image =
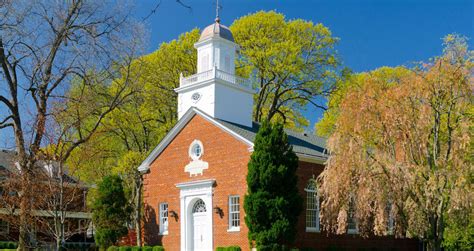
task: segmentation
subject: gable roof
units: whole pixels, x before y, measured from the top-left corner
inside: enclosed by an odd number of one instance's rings
[[[218,119],[213,118],[197,108],[193,107],[188,110],[158,145],[142,163],[138,168],[139,172],[146,173],[149,169],[151,164],[174,138],[189,122],[195,115],[199,115],[205,119],[249,146],[249,150],[252,151],[254,140],[260,126],[260,123],[253,122],[251,127],[246,126]],[[285,128],[290,143],[293,147],[293,150],[301,160],[312,161],[323,164],[327,158],[325,139],[311,134],[300,133]]]

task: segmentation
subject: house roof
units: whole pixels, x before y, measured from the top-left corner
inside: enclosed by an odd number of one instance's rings
[[[17,159],[17,154],[15,151],[0,149],[0,172],[5,170],[10,173],[18,173],[19,171],[18,167],[16,167]],[[50,170],[46,170],[49,164],[45,161],[41,160],[36,162],[37,167],[36,171],[41,173],[47,175]],[[71,176],[67,174],[67,170],[64,170],[63,178],[64,182],[70,183],[71,184],[75,184],[79,182]],[[52,168],[58,168],[57,162],[52,161],[50,164]]]
[[[322,158],[326,158],[326,140],[322,138],[309,133],[296,132],[292,130],[286,129],[284,130],[288,136],[289,142],[293,147],[293,151],[298,154],[303,154],[309,156],[313,156]],[[251,128],[249,127],[221,120],[218,120],[225,126],[231,130],[252,142],[254,142],[255,137],[260,127],[259,123],[254,122]]]
[[[142,163],[138,168],[140,172],[144,173],[148,172],[151,164],[174,138],[187,124],[194,116],[198,115],[202,117],[233,136],[237,139],[243,142],[249,146],[249,150],[253,151],[253,142],[260,126],[260,123],[253,123],[252,127],[249,127],[234,123],[218,119],[213,118],[197,108],[193,107],[188,110],[158,145]],[[318,163],[324,163],[327,158],[325,139],[314,135],[297,132],[288,129],[284,129],[288,136],[289,142],[293,147],[293,150],[301,160],[314,161]]]

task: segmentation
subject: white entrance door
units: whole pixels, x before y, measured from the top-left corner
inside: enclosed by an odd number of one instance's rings
[[[207,243],[206,236],[206,213],[194,213],[193,216],[193,243],[194,251],[205,251],[206,249],[206,241]]]
[[[207,227],[209,225],[207,221],[208,219],[207,214],[208,214],[205,202],[200,199],[195,202],[193,207],[192,214],[192,218],[193,228],[192,226],[193,234],[193,251],[207,251],[211,249],[208,245],[210,238]]]

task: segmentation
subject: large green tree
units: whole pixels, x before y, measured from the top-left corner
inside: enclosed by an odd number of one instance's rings
[[[249,241],[255,241],[257,246],[263,246],[278,243],[280,244],[290,242],[294,239],[296,231],[296,222],[302,208],[302,199],[299,194],[297,188],[297,179],[296,172],[298,165],[298,159],[291,146],[288,141],[288,137],[284,131],[283,125],[279,123],[274,125],[264,120],[255,138],[254,150],[248,165],[248,172],[247,179],[248,193],[245,197],[244,204],[245,214],[246,212],[245,221],[249,229]]]
[[[127,234],[128,230],[127,225],[130,213],[130,207],[127,200],[122,183],[123,183],[122,179],[117,175],[111,175],[106,177],[98,184],[98,188],[95,195],[95,199],[92,205],[93,218],[93,222],[96,230],[95,235],[95,241],[101,248],[105,248],[116,243],[121,236]]]
[[[472,206],[474,195],[474,167],[472,159],[473,105],[473,52],[468,50],[466,39],[456,35],[450,35],[445,38],[445,49],[443,55],[414,69],[398,68],[384,68],[354,76],[334,100],[334,111],[330,110],[320,125],[329,134],[328,145],[330,155],[327,166],[320,177],[321,211],[321,221],[326,230],[339,233],[346,232],[350,200],[353,202],[359,233],[364,236],[374,233],[378,235],[394,234],[400,237],[417,237],[426,241],[431,250],[440,250],[443,245],[454,250],[471,250],[473,246],[472,235],[474,212]],[[390,221],[394,222],[392,230],[390,226]]]
[[[134,208],[132,217],[134,221],[137,234],[137,243],[141,245],[142,184],[142,177],[137,168],[146,156],[151,151],[174,124],[177,118],[177,100],[174,88],[179,86],[179,74],[189,75],[195,73],[196,69],[197,56],[193,44],[199,39],[200,31],[196,29],[181,35],[177,40],[161,44],[157,51],[134,60],[131,67],[122,75],[128,78],[116,79],[116,85],[133,79],[133,94],[104,120],[100,129],[100,133],[96,134],[92,140],[75,152],[69,163],[84,181],[92,183],[109,174],[120,174],[125,180],[125,190],[130,203]],[[90,103],[83,103],[83,110],[88,108]],[[111,86],[110,91],[114,90],[115,85]]]
[[[230,26],[237,44],[241,46],[241,55],[237,63],[237,73],[253,79],[258,92],[255,97],[254,120],[258,122],[265,120],[284,122],[286,127],[296,127],[307,126],[308,122],[302,115],[308,104],[314,107],[325,109],[322,98],[329,94],[333,89],[339,74],[338,69],[340,63],[334,47],[339,39],[332,36],[331,31],[321,23],[317,24],[300,19],[292,20],[287,20],[284,15],[271,11],[267,12],[262,11],[239,18]]]

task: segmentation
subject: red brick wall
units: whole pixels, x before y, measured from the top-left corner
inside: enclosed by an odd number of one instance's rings
[[[175,138],[154,162],[151,166],[150,171],[144,178],[144,192],[145,210],[144,239],[146,245],[163,245],[167,251],[173,251],[180,250],[180,221],[169,216],[169,234],[165,236],[159,236],[159,203],[168,202],[168,211],[175,211],[180,219],[180,190],[174,185],[195,180],[216,179],[215,183],[212,208],[219,206],[225,214],[222,218],[213,212],[213,247],[236,245],[240,246],[243,250],[249,250],[247,236],[248,230],[244,223],[244,216],[243,201],[246,190],[246,183],[247,165],[250,155],[248,146],[201,117],[196,115],[189,123]],[[384,238],[376,237],[364,240],[356,235],[328,235],[324,233],[305,233],[305,210],[303,209],[297,226],[298,232],[295,247],[313,247],[320,251],[331,246],[343,247],[348,250],[369,249],[376,247],[380,250],[417,250],[418,243],[413,240],[396,240],[392,238]],[[184,171],[184,167],[189,163],[188,148],[194,139],[199,139],[203,143],[204,151],[203,160],[209,163],[209,169],[204,170],[203,175],[191,177]],[[241,232],[228,233],[228,195],[240,195]],[[301,162],[298,171],[298,184],[302,197],[306,199],[304,189],[308,181],[313,175],[317,177],[323,169],[323,165]],[[306,208],[306,201],[303,207]]]
[[[250,155],[247,145],[211,123],[200,116],[195,116],[188,124],[175,138],[154,162],[151,166],[149,174],[144,176],[145,222],[144,226],[145,230],[144,238],[147,245],[156,245],[161,244],[169,251],[180,250],[180,221],[169,216],[169,235],[159,236],[159,203],[168,202],[168,211],[175,211],[180,219],[180,191],[175,185],[179,183],[197,180],[216,179],[214,190],[212,209],[217,206],[223,210],[224,214],[222,218],[212,210],[213,218],[213,247],[236,245],[241,246],[244,250],[248,250],[247,229],[244,223],[244,217],[243,200],[246,188],[247,165]],[[209,163],[209,168],[204,170],[202,175],[189,177],[189,173],[185,172],[184,168],[190,161],[188,154],[188,148],[196,138],[203,143],[204,152],[202,160]],[[240,232],[228,233],[228,195],[240,195],[241,228]]]

